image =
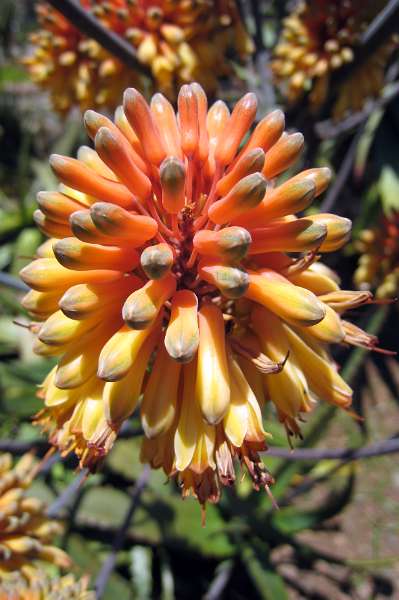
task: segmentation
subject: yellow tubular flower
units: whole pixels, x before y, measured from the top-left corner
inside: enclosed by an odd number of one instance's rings
[[[208,110],[206,96],[198,84],[182,86],[178,100],[178,116],[167,99],[157,93],[149,106],[137,90],[127,89],[115,123],[91,111],[85,114],[86,126],[95,146],[88,164],[86,151],[76,160],[56,156],[51,165],[62,181],[59,191],[39,195],[41,214],[73,232],[40,246],[36,260],[22,270],[22,278],[33,288],[22,301],[34,317],[35,349],[41,355],[59,356],[58,363],[44,381],[39,393],[45,406],[37,418],[61,453],[76,451],[82,466],[96,467],[112,446],[123,422],[139,407],[144,434],[141,459],[177,478],[184,496],[193,493],[201,503],[218,500],[221,486],[235,483],[234,459],[246,466],[257,490],[273,483],[258,454],[267,449],[261,410],[270,400],[289,433],[300,435],[298,422],[318,398],[348,409],[352,394],[330,357],[329,344],[341,343],[374,347],[378,341],[340,317],[346,310],[371,301],[371,293],[340,290],[338,277],[318,260],[318,253],[340,247],[348,237],[351,222],[327,213],[299,219],[295,215],[326,189],[331,175],[327,168],[309,169],[281,183],[276,174],[282,173],[299,153],[303,136],[285,136],[282,111],[274,111],[261,120],[242,148],[242,142],[255,120],[257,102],[254,94],[246,94],[231,112],[219,101]],[[117,159],[104,148],[104,128],[111,132]],[[99,172],[99,148],[108,171]],[[130,164],[138,177],[131,179]]]
[[[7,598],[15,596],[1,596],[3,592],[3,585],[9,578],[17,575],[27,584],[33,581],[40,573],[40,569],[47,562],[63,568],[69,567],[71,562],[67,554],[62,550],[52,545],[54,537],[62,533],[62,526],[57,522],[46,517],[46,507],[42,501],[36,498],[27,496],[26,491],[30,486],[36,470],[34,457],[30,454],[25,454],[13,468],[11,455],[3,453],[0,457],[0,511],[1,517],[0,524],[0,598]]]
[[[301,0],[284,21],[282,33],[273,53],[272,69],[275,79],[283,94],[291,104],[297,101],[308,91],[311,108],[317,110],[323,105],[329,92],[331,74],[353,61],[356,47],[364,30],[374,17],[386,4],[385,0],[374,1],[370,0]],[[341,85],[338,91],[338,98],[333,109],[333,117],[337,119],[342,118],[348,112],[361,110],[368,98],[377,96],[383,89],[385,68],[398,42],[397,36],[393,35],[379,47],[371,57],[362,65],[354,70],[348,80]]]
[[[150,86],[174,99],[180,85],[197,80],[211,94],[217,90],[219,78],[231,74],[232,68],[229,56],[232,52],[238,59],[245,60],[253,51],[253,44],[241,21],[235,0],[198,0],[191,2],[184,0],[158,0],[154,2],[143,0],[78,0],[83,8],[99,19],[103,26],[119,36],[132,45],[138,60],[148,69],[151,81],[141,73],[128,67],[109,53],[94,40],[86,37],[60,13],[45,2],[38,2],[37,15],[40,28],[31,35],[32,52],[23,59],[33,81],[50,92],[55,109],[66,114],[75,104],[83,111],[89,107],[111,109],[115,108],[124,89],[131,84],[141,88]],[[163,110],[155,99],[154,110]],[[93,159],[90,151],[84,150],[88,160]]]

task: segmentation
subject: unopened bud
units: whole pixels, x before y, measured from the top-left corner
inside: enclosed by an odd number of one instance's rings
[[[193,241],[194,248],[201,254],[212,256],[218,256],[234,261],[238,261],[245,257],[251,242],[251,233],[242,227],[234,226],[227,227],[219,231],[203,230],[198,231],[195,235]]]
[[[218,183],[216,189],[217,194],[221,196],[226,195],[234,185],[247,175],[261,171],[264,165],[265,155],[264,151],[260,148],[254,148],[244,154],[238,161],[232,170],[223,177]]]
[[[150,246],[144,249],[141,255],[140,260],[141,265],[145,273],[149,279],[160,279],[170,270],[173,264],[173,258],[174,260],[173,252],[169,245],[165,243],[161,243],[156,245]]]
[[[239,298],[245,294],[248,288],[249,282],[249,277],[245,270],[237,267],[233,267],[216,264],[212,262],[204,261],[199,267],[199,276],[212,285],[216,286],[220,290],[222,294],[228,298],[233,299]]]
[[[184,207],[185,201],[185,168],[183,162],[174,157],[169,157],[162,162],[160,169],[160,177],[162,189],[162,203],[165,210],[171,214],[176,214]]]
[[[260,203],[266,191],[266,178],[260,173],[254,173],[244,178],[236,184],[226,196],[213,204],[208,211],[209,218],[216,224],[223,224],[229,222],[243,214],[249,211]]]

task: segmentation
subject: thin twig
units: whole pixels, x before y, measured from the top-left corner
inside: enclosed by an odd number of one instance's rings
[[[67,486],[60,496],[51,504],[47,511],[47,516],[50,518],[59,518],[61,513],[72,504],[79,489],[89,474],[89,470],[86,468],[82,469],[69,486]]]
[[[40,454],[44,454],[50,448],[50,444],[46,441],[42,439],[36,439],[28,441],[22,441],[9,439],[0,440],[0,452],[8,452],[14,455],[18,456],[26,453],[35,448]]]
[[[389,85],[389,86],[384,95],[373,102],[369,103],[363,110],[352,114],[343,120],[337,123],[330,119],[316,123],[315,128],[316,133],[320,139],[331,139],[343,134],[354,129],[362,123],[367,120],[370,115],[375,111],[385,107],[386,106],[399,95],[399,82]]]
[[[0,272],[0,285],[1,285],[17,290],[17,291],[28,292],[30,288],[21,280],[14,276],[4,272]]]
[[[399,0],[390,0],[387,4],[378,14],[363,33],[361,39],[361,46],[368,46],[372,43],[377,44],[386,40],[387,35],[386,28],[387,26],[392,27],[392,32],[397,28],[398,24]],[[376,40],[377,36],[381,39]]]
[[[265,452],[265,456],[271,456],[281,458],[288,460],[307,460],[311,461],[330,460],[341,460],[347,462],[361,459],[365,459],[399,452],[399,437],[395,437],[360,448],[313,449],[303,448],[292,450],[281,448],[271,448]]]
[[[48,0],[48,3],[60,12],[83,33],[95,40],[103,47],[133,70],[138,71],[146,75],[150,76],[151,74],[148,68],[138,61],[135,51],[129,42],[112,31],[104,27],[99,20],[94,17],[88,10],[84,8],[74,0]]]
[[[150,474],[150,468],[146,464],[130,495],[131,499],[130,505],[119,530],[117,531],[112,544],[112,549],[105,561],[97,577],[95,584],[96,596],[97,600],[101,599],[105,591],[108,580],[114,569],[118,553],[122,548],[131,521],[135,511],[139,503],[141,495],[147,484]]]
[[[355,158],[357,147],[364,129],[364,124],[357,132],[353,138],[339,170],[333,185],[332,185],[320,206],[320,212],[327,212],[332,209],[336,202],[344,187],[346,182],[350,175]]]

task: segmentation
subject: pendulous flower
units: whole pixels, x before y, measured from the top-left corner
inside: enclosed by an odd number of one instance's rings
[[[272,67],[275,80],[288,102],[294,103],[301,99],[305,93],[309,92],[309,101],[312,108],[318,110],[324,103],[330,91],[330,77],[334,72],[351,63],[362,33],[370,22],[386,3],[384,0],[376,2],[369,0],[301,0],[284,21],[282,33],[274,52]],[[379,95],[383,89],[385,68],[398,42],[397,36],[392,36],[379,46],[364,64],[354,68],[348,79],[339,86],[337,99],[333,108],[333,117],[337,119],[342,118],[348,112],[361,110],[367,99]]]
[[[398,295],[399,285],[399,213],[393,212],[392,214],[381,217],[378,224],[372,228],[363,230],[355,243],[355,248],[360,254],[359,263],[354,276],[354,281],[359,288],[367,290],[371,289],[375,290],[376,297],[382,299],[394,298]]]
[[[49,519],[46,515],[46,507],[42,501],[26,493],[32,482],[36,470],[34,458],[31,454],[25,454],[14,467],[11,455],[3,453],[0,457],[0,592],[0,598],[14,598],[14,596],[1,596],[8,581],[17,577],[21,584],[24,580],[26,587],[41,576],[41,566],[49,563],[64,568],[70,567],[71,562],[67,554],[62,550],[52,545],[54,537],[62,532],[62,527],[59,522]]]
[[[103,26],[129,42],[136,51],[137,60],[149,68],[152,79],[151,83],[141,74],[124,65],[93,40],[83,34],[59,12],[45,2],[38,3],[37,12],[40,28],[31,35],[32,51],[23,60],[34,82],[49,90],[55,109],[64,114],[73,106],[78,105],[82,111],[91,108],[107,108],[112,110],[116,107],[125,88],[131,85],[141,88],[151,86],[174,99],[180,85],[195,80],[200,82],[209,94],[217,90],[219,78],[230,74],[232,69],[228,55],[234,53],[239,60],[249,56],[253,50],[253,44],[242,23],[234,0],[116,0],[79,0],[82,7],[99,19]]]
[[[260,120],[247,139],[257,113],[257,96],[248,92],[231,111],[219,100],[208,109],[206,94],[196,82],[180,88],[177,116],[167,98],[156,93],[149,106],[137,89],[128,89],[113,121],[89,109],[83,119],[96,149],[80,148],[77,160],[53,154],[49,162],[61,182],[57,191],[39,193],[35,219],[41,230],[51,238],[38,249],[37,258],[20,272],[23,279],[32,289],[21,302],[34,317],[35,349],[39,355],[59,357],[57,366],[50,372],[39,391],[45,405],[37,420],[49,431],[51,441],[64,453],[74,450],[83,464],[93,468],[108,453],[124,420],[139,407],[144,435],[141,459],[177,478],[185,496],[191,492],[203,503],[219,499],[220,486],[235,482],[234,458],[246,466],[257,490],[273,482],[258,455],[267,448],[262,418],[263,405],[271,400],[289,435],[300,435],[298,420],[320,399],[347,409],[351,405],[352,391],[339,374],[328,350],[329,344],[350,343],[373,348],[378,341],[340,317],[344,311],[371,301],[371,293],[340,290],[337,275],[318,261],[318,253],[334,251],[347,241],[351,228],[350,220],[326,213],[296,218],[295,213],[304,210],[329,186],[329,168],[308,169],[280,183],[279,176],[297,160],[304,145],[303,135],[284,133],[284,114],[276,109]]]

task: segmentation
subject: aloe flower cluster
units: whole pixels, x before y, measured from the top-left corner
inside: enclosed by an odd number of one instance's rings
[[[62,533],[62,527],[60,523],[47,517],[45,504],[37,498],[29,496],[27,492],[33,480],[36,470],[34,458],[31,454],[24,455],[14,467],[11,455],[3,453],[0,458],[0,599],[11,599],[14,595],[2,596],[3,590],[8,590],[7,583],[11,586],[11,582],[18,578],[20,585],[27,589],[32,582],[41,577],[41,567],[47,563],[66,568],[70,566],[71,562],[67,554],[52,544],[54,537]]]
[[[204,86],[208,93],[215,93],[218,86],[218,79],[232,73],[231,55],[239,60],[247,58],[253,50],[253,45],[240,19],[235,0],[96,0],[79,0],[82,7],[98,19],[104,27],[131,44],[139,62],[149,68],[151,82],[140,73],[129,68],[104,49],[98,42],[85,36],[59,12],[45,2],[37,3],[37,12],[40,28],[31,35],[32,50],[24,60],[33,81],[50,91],[54,107],[63,114],[76,104],[83,110],[90,108],[115,109],[124,89],[131,84],[145,90],[150,85],[172,98],[176,97],[178,88],[181,84],[197,80]]]
[[[89,109],[83,118],[94,148],[80,147],[77,159],[52,154],[49,162],[60,181],[57,191],[39,193],[35,222],[50,239],[39,248],[36,259],[20,273],[32,290],[23,298],[23,306],[33,315],[32,330],[36,335],[35,350],[41,356],[58,356],[58,362],[41,387],[44,408],[36,418],[62,453],[77,452],[82,465],[94,469],[109,451],[123,422],[138,410],[144,432],[141,459],[177,479],[184,495],[194,494],[202,504],[219,499],[221,485],[233,485],[235,459],[249,470],[256,490],[273,482],[258,454],[267,449],[262,410],[270,401],[289,435],[300,435],[299,422],[320,400],[348,409],[353,393],[339,373],[329,350],[330,344],[353,344],[373,348],[377,341],[344,318],[342,313],[370,301],[372,294],[340,289],[337,275],[319,261],[320,253],[337,250],[349,239],[351,221],[326,213],[297,218],[326,188],[331,177],[328,168],[311,168],[282,181],[281,176],[298,158],[305,142],[301,133],[286,133],[283,112],[274,109],[253,127],[258,109],[255,94],[247,93],[231,111],[219,100],[209,108],[204,90],[195,83],[180,88],[177,115],[166,97],[156,93],[149,106],[139,91],[129,87],[113,121]]]
[[[305,93],[309,93],[309,100],[312,108],[317,110],[322,106],[330,92],[334,93],[338,90],[330,89],[331,74],[354,61],[354,52],[358,46],[362,33],[375,15],[384,7],[387,1],[357,0],[301,0],[285,19],[280,39],[274,51],[272,68],[276,82],[289,102],[294,103],[301,99]],[[338,97],[333,110],[333,117],[342,118],[347,112],[361,110],[367,98],[378,96],[384,86],[385,68],[398,42],[398,38],[395,34],[382,43],[365,63],[355,69],[343,84],[339,86]]]

